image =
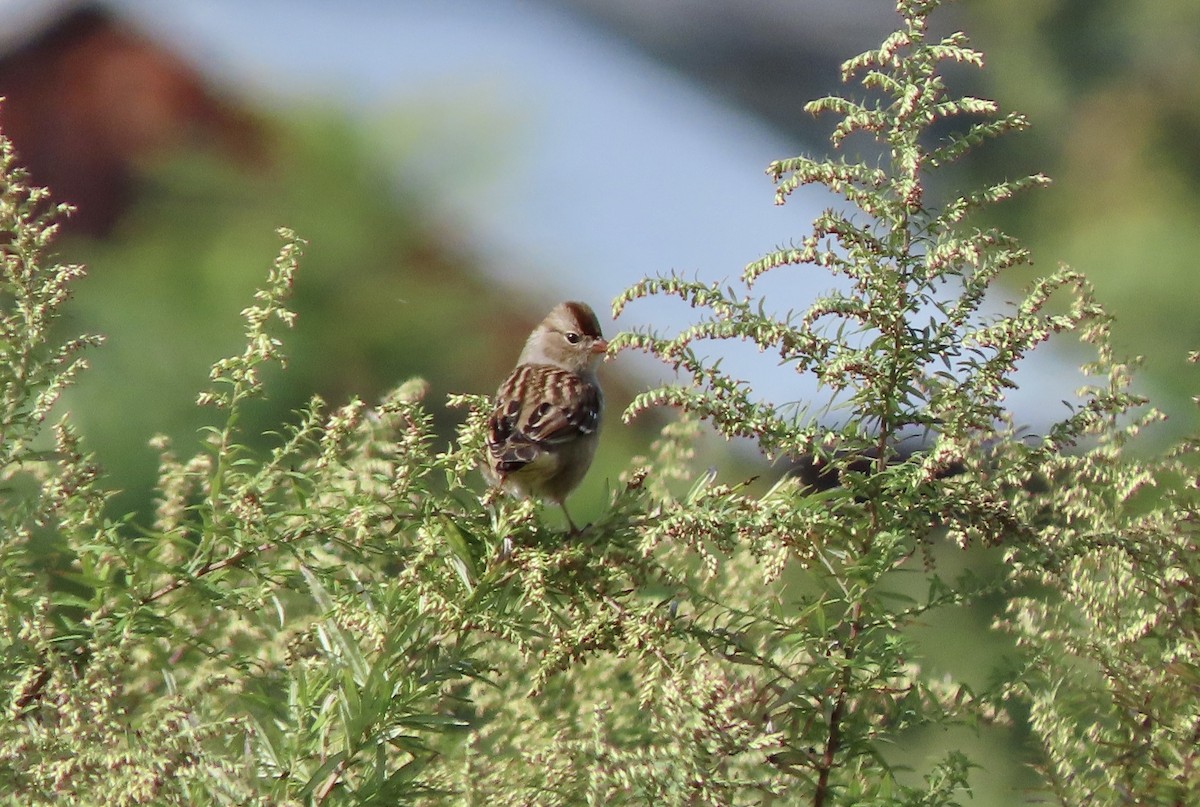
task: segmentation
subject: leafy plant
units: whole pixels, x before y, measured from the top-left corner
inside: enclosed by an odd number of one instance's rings
[[[998,183],[933,206],[926,198],[926,176],[989,138],[1027,126],[1026,119],[981,98],[950,96],[938,66],[945,62],[983,66],[962,34],[930,40],[926,20],[938,3],[900,0],[904,25],[879,47],[845,63],[842,78],[860,77],[867,99],[822,98],[805,109],[838,117],[830,139],[835,149],[854,135],[867,135],[881,147],[886,162],[798,157],[771,164],[778,204],[803,185],[822,184],[845,203],[822,213],[805,239],[746,266],[743,291],[676,275],[640,282],[616,302],[616,311],[646,295],[675,295],[703,313],[696,325],[670,338],[649,331],[619,336],[618,347],[645,350],[671,365],[687,380],[648,391],[632,404],[629,415],[657,405],[673,405],[711,422],[723,436],[755,439],[768,456],[809,457],[841,488],[821,498],[785,482],[757,502],[786,500],[772,516],[768,547],[748,539],[744,518],[709,519],[709,508],[688,503],[670,524],[672,541],[767,556],[768,578],[749,585],[757,595],[778,575],[801,596],[734,598],[711,604],[708,630],[738,636],[737,654],[761,671],[759,697],[780,749],[770,756],[812,803],[954,803],[965,794],[971,761],[952,748],[916,787],[890,763],[885,748],[918,727],[1000,720],[1014,697],[1029,699],[1051,782],[1062,803],[1117,803],[1164,792],[1178,799],[1194,785],[1195,687],[1157,701],[1141,684],[1153,668],[1194,677],[1194,610],[1160,598],[1170,575],[1194,585],[1195,569],[1182,560],[1194,545],[1171,493],[1144,513],[1132,500],[1163,473],[1131,461],[1119,451],[1130,435],[1159,416],[1152,411],[1126,422],[1143,400],[1128,391],[1128,368],[1112,360],[1107,321],[1083,276],[1065,267],[1035,282],[1022,301],[1005,314],[989,314],[988,290],[1001,273],[1028,262],[1026,250],[1000,230],[971,226],[973,213],[1049,180],[1040,175]],[[998,594],[1013,597],[1003,624],[1032,655],[1018,677],[982,693],[924,671],[911,631],[934,612]],[[1040,436],[1015,434],[1003,404],[1022,357],[1053,336],[1067,332],[1094,346],[1097,359],[1083,369],[1101,378],[1069,416]],[[766,401],[700,351],[703,340],[741,340],[779,356],[782,365],[815,376],[829,396],[823,416]],[[802,310],[771,316],[770,301],[749,296],[765,273],[808,266],[845,280]],[[1006,576],[943,575],[938,562],[945,541],[966,551],[971,545],[1004,547]],[[949,118],[964,121],[942,140],[930,143],[931,128]],[[1065,453],[1081,444],[1096,446],[1075,456]]]
[[[971,224],[974,212],[1046,179],[1006,181],[937,206],[926,198],[926,175],[990,137],[1027,125],[982,99],[952,97],[938,69],[946,62],[982,64],[961,34],[930,39],[926,20],[939,3],[900,0],[901,30],[843,68],[863,82],[867,100],[819,99],[809,110],[836,115],[833,145],[864,134],[882,145],[885,161],[794,158],[770,166],[780,203],[801,184],[823,184],[841,198],[801,242],[749,264],[740,290],[670,276],[640,282],[617,301],[617,312],[645,295],[676,295],[698,310],[698,323],[673,337],[643,331],[616,336],[617,349],[644,349],[678,369],[683,379],[640,395],[626,417],[663,404],[684,412],[615,484],[603,515],[576,538],[544,526],[539,504],[496,499],[475,477],[488,403],[482,396],[454,396],[465,415],[451,445],[436,439],[423,381],[406,382],[372,406],[356,400],[332,409],[315,398],[260,451],[245,414],[264,393],[263,370],[285,361],[279,331],[294,321],[287,302],[303,243],[289,231],[266,284],[245,312],[245,350],[216,364],[200,400],[214,420],[197,450],[181,457],[164,437],[154,441],[160,464],[153,523],[106,517],[103,479],[66,420],[45,431],[54,398],[80,367],[78,339],[55,346],[47,331],[78,268],[44,265],[54,217],[3,148],[4,376],[0,674],[8,719],[0,723],[0,803],[207,804],[959,804],[971,796],[976,759],[945,742],[931,760],[903,753],[932,729],[1016,723],[1032,731],[1045,792],[1064,804],[1185,803],[1197,786],[1197,496],[1191,445],[1153,462],[1127,457],[1127,440],[1155,414],[1135,415],[1128,370],[1107,348],[1107,321],[1081,275],[1064,268],[1033,284],[1022,301],[1002,314],[987,313],[994,278],[1029,258],[1010,236]],[[1052,336],[1073,333],[1094,349],[1097,384],[1044,436],[1016,433],[1003,402],[1021,358]],[[1013,664],[991,684],[971,686],[932,668],[918,628],[987,599],[1005,603],[996,625],[1016,640]],[[828,394],[824,415],[763,400],[701,351],[704,340],[742,340],[778,354],[788,372],[814,373]],[[788,474],[764,490],[695,466],[704,421],[725,437],[753,438],[769,457],[811,457],[832,485],[818,492]],[[765,273],[828,270],[841,285],[801,310],[772,316],[773,302],[751,296]],[[933,144],[930,128],[949,118],[961,123]]]

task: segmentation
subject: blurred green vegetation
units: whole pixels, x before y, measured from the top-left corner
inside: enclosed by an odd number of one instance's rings
[[[308,241],[293,302],[303,324],[285,340],[289,369],[270,378],[271,398],[248,411],[246,427],[252,434],[276,428],[315,393],[336,405],[355,395],[371,401],[401,381],[418,375],[430,382],[432,403],[452,392],[490,392],[509,370],[530,327],[545,313],[504,293],[488,280],[475,256],[460,254],[441,234],[421,203],[426,188],[404,186],[361,128],[331,113],[304,109],[270,122],[268,160],[249,167],[202,148],[180,152],[145,169],[138,199],[111,236],[102,240],[75,238],[63,243],[64,258],[86,264],[90,275],[80,285],[63,332],[97,332],[108,338],[104,347],[88,355],[92,368],[66,399],[111,481],[122,492],[113,503],[114,514],[147,510],[158,457],[146,441],[162,432],[183,449],[194,446],[209,415],[193,404],[214,360],[237,351],[243,339],[238,311],[247,303],[277,248],[276,226],[288,225]],[[627,399],[613,371],[604,370],[610,402],[606,439],[595,469],[580,495],[580,514],[585,517],[601,503],[607,472],[634,451],[616,418]],[[448,438],[459,414],[433,406],[440,433]],[[608,301],[592,301],[603,312]]]
[[[989,214],[1031,247],[1041,273],[1060,260],[1086,273],[1096,286],[1099,298],[1115,316],[1114,341],[1118,353],[1145,355],[1145,378],[1155,389],[1155,403],[1172,417],[1165,430],[1174,438],[1194,431],[1200,420],[1189,400],[1197,391],[1194,368],[1186,367],[1186,352],[1200,347],[1200,273],[1196,268],[1200,245],[1200,5],[1193,0],[1157,0],[1148,4],[1117,0],[964,0],[972,42],[986,54],[989,68],[981,74],[985,95],[1028,115],[1034,126],[1029,132],[976,152],[969,163],[979,179],[1041,171],[1055,179],[1049,191],[1026,195]]]

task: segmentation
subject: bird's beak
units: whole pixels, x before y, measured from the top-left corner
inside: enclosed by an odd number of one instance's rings
[[[603,338],[599,338],[592,344],[591,353],[599,355],[600,354],[604,354],[608,348],[608,342]]]

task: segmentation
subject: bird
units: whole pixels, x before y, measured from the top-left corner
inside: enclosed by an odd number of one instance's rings
[[[609,347],[594,311],[584,302],[568,301],[555,306],[529,336],[512,372],[499,387],[487,422],[485,475],[491,484],[512,495],[550,500],[562,508],[572,535],[579,532],[565,504],[566,497],[577,487],[590,467],[598,441],[604,398],[596,376],[596,366]]]

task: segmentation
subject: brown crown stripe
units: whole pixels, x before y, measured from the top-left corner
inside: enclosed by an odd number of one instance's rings
[[[564,304],[571,314],[574,319],[582,328],[588,336],[597,338],[601,336],[601,331],[598,319],[590,307],[583,303],[574,301],[569,301]]]

